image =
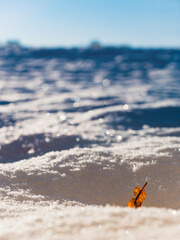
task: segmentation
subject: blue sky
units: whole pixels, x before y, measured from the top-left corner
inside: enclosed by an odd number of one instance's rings
[[[105,44],[119,45],[124,44],[135,46],[149,47],[153,46],[157,47],[162,46],[171,47],[180,47],[180,0],[0,0],[0,43],[10,40],[18,40],[25,45],[38,46],[85,46],[95,39]]]

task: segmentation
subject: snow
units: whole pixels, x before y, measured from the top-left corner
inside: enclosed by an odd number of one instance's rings
[[[179,91],[179,50],[147,49],[109,49],[103,48],[97,51],[88,49],[42,49],[24,48],[19,46],[18,51],[11,46],[0,46],[0,172],[0,239],[5,240],[38,239],[61,239],[65,240],[98,239],[124,240],[139,239],[170,239],[179,240],[180,230],[180,133],[179,116],[180,112]],[[147,197],[141,209],[127,209],[127,203],[133,196],[133,189],[137,186],[141,187],[147,182],[146,191]]]
[[[25,204],[13,203],[13,205],[4,204],[1,208],[1,224],[0,239],[35,239],[65,239],[69,240],[82,239],[97,240],[101,239],[106,240],[115,239],[125,239],[129,240],[134,239],[156,239],[160,240],[173,239],[178,239],[180,232],[180,211],[176,210],[161,208],[150,208],[132,209],[110,206],[85,206],[81,205],[77,206],[66,206],[60,205],[56,202],[50,202],[52,203],[40,204]]]

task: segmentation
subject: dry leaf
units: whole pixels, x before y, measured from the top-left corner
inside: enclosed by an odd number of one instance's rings
[[[128,202],[127,206],[131,208],[136,207],[134,208],[141,207],[142,204],[146,197],[145,189],[144,188],[146,187],[147,183],[148,182],[146,182],[143,187],[142,189],[139,187],[135,187],[134,192],[135,198],[133,198]]]

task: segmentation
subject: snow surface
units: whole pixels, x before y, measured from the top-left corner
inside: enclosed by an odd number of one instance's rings
[[[15,239],[99,239],[140,239],[179,239],[180,231],[180,121],[180,109],[179,74],[180,50],[146,49],[108,49],[104,48],[99,50],[85,49],[32,49],[10,44],[6,46],[0,46],[0,206],[0,239],[6,240]],[[133,190],[135,186],[141,186],[148,181],[146,188],[147,198],[140,209],[130,209],[126,207],[127,203],[133,196]]]
[[[0,239],[62,239],[72,240],[81,239],[97,240],[112,239],[123,239],[127,240],[140,239],[163,239],[178,239],[180,232],[180,211],[170,209],[152,208],[131,209],[109,206],[85,206],[81,205],[71,206],[62,206],[56,202],[52,202],[32,204],[31,202],[25,204],[11,203],[4,203],[1,207],[1,226]]]

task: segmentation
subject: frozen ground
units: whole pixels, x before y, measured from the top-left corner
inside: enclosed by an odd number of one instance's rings
[[[179,97],[180,75],[180,50],[109,48],[103,48],[99,50],[85,49],[36,49],[24,48],[17,45],[9,45],[0,47],[0,173],[0,239],[110,239],[179,239],[180,231],[180,105]],[[147,196],[142,209],[126,209],[127,203],[133,196],[133,190],[135,186],[142,186],[145,181],[149,182],[146,188]]]

